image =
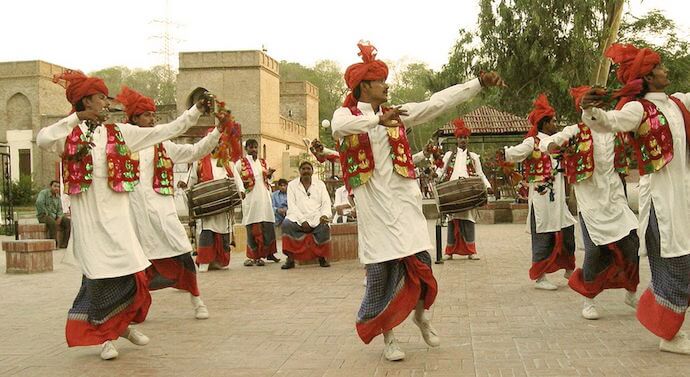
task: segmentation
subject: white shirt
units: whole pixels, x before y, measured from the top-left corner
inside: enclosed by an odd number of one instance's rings
[[[349,194],[347,189],[345,185],[344,185],[335,190],[334,197],[334,202],[333,206],[336,208],[339,206],[348,205],[352,205],[349,200]],[[341,218],[346,218],[352,211],[352,207],[342,209],[343,215],[338,214],[336,209],[333,221],[333,223],[337,223]]]
[[[529,207],[527,221],[527,230],[531,233],[530,224],[531,213],[534,209],[536,228],[537,233],[555,232],[575,224],[577,220],[570,212],[566,205],[565,184],[563,173],[557,172],[554,176],[553,190],[555,195],[554,201],[550,201],[548,189],[543,195],[536,191],[536,187],[540,184],[529,183],[529,197],[528,201]],[[506,161],[515,162],[521,162],[528,158],[533,153],[535,142],[534,137],[529,137],[524,139],[522,143],[512,147],[505,147],[505,155]],[[537,136],[541,141],[549,136],[546,133],[539,132]],[[556,168],[557,161],[551,157],[552,170]]]
[[[422,211],[422,197],[417,180],[403,177],[393,171],[393,163],[390,157],[391,149],[386,128],[378,124],[381,111],[375,112],[370,103],[358,102],[357,107],[362,112],[361,116],[354,116],[348,108],[342,107],[335,111],[331,122],[334,139],[339,139],[347,135],[367,133],[371,144],[375,167],[372,175],[367,183],[353,189],[358,207],[358,231],[359,259],[363,264],[377,263],[406,257],[433,248],[428,232],[426,220]],[[476,79],[466,83],[453,86],[434,94],[427,102],[403,104],[402,108],[409,114],[401,117],[406,127],[411,127],[431,120],[477,94],[481,89],[480,82]]]
[[[286,216],[290,221],[300,224],[306,222],[313,228],[317,227],[320,223],[321,216],[331,217],[331,202],[330,197],[324,182],[316,178],[312,177],[312,182],[308,190],[303,185],[298,177],[289,182],[287,190],[288,204],[288,210]]]
[[[637,218],[628,205],[621,179],[615,170],[614,165],[615,155],[614,151],[615,143],[615,134],[609,132],[605,133],[592,130],[594,169],[592,176],[586,180],[573,184],[575,192],[579,211],[586,225],[588,233],[594,244],[601,246],[615,242],[627,236],[631,230],[637,229]],[[561,145],[576,137],[580,131],[578,125],[573,125],[565,128],[560,132],[541,140],[539,147],[543,152],[548,153],[548,146],[551,142]]]
[[[640,205],[639,222],[640,251],[641,256],[646,255],[645,235],[647,230],[652,202],[653,202],[659,226],[661,246],[661,256],[667,258],[690,255],[690,169],[684,124],[682,113],[675,103],[671,101],[665,93],[647,93],[644,98],[652,102],[666,116],[672,136],[674,157],[666,166],[659,171],[641,176],[639,194]],[[644,112],[641,102],[633,101],[626,104],[619,110],[606,111],[596,108],[583,110],[582,120],[593,129],[617,132],[638,131]],[[673,95],[682,101],[686,107],[690,107],[690,93],[678,93]]]
[[[162,195],[154,191],[153,186],[154,165],[155,161],[154,151],[155,145],[139,152],[140,168],[140,182],[130,196],[130,206],[132,218],[137,236],[148,259],[157,259],[173,257],[192,251],[192,247],[177,214],[174,197],[170,195]],[[163,143],[169,158],[175,163],[188,163],[196,161],[211,152],[213,148],[217,145],[220,134],[216,128],[214,131],[193,145],[181,145],[168,141]],[[176,194],[180,191],[184,196],[184,190],[175,189]]]
[[[201,230],[209,230],[216,233],[223,234],[232,234],[233,212],[229,211],[203,217],[200,219],[201,223]],[[226,169],[222,166],[218,166],[218,159],[211,157],[210,162],[212,175],[214,180],[230,178]],[[234,164],[229,164],[230,168],[232,169],[234,181],[239,193],[243,190],[239,176],[235,168]],[[190,187],[197,183],[198,179],[197,173],[198,171],[197,166],[199,162],[196,162],[192,169],[192,173],[190,177]]]
[[[475,168],[477,176],[482,178],[482,180],[487,189],[491,187],[491,186],[483,171],[480,160],[479,155],[477,154],[458,147],[456,150],[456,155],[453,170],[449,179],[449,181],[456,180],[460,178],[469,178],[469,173],[467,169],[468,154]],[[452,215],[452,219],[457,219],[468,220],[474,223],[476,219],[477,212],[474,208],[473,210],[459,212]],[[447,170],[453,153],[453,151],[448,151],[443,158],[443,166],[444,167],[437,169],[437,175],[443,179]]]
[[[74,254],[82,269],[82,273],[89,279],[99,279],[126,276],[143,270],[150,265],[136,236],[130,213],[129,194],[116,192],[108,187],[108,170],[106,158],[107,130],[103,127],[97,127],[93,134],[93,147],[91,153],[93,160],[93,182],[87,191],[71,196],[71,204]],[[179,135],[197,122],[200,112],[193,106],[170,124],[148,128],[142,128],[126,124],[118,124],[126,144],[133,153]],[[61,154],[64,148],[65,139],[78,124],[84,133],[87,129],[86,122],[81,123],[75,113],[39,131],[36,138],[37,143],[40,147]]]
[[[250,161],[255,181],[255,185],[251,192],[246,193],[246,197],[242,202],[242,225],[246,225],[263,222],[275,223],[275,218],[272,205],[271,193],[264,183],[263,174],[264,170],[259,158],[255,161],[250,154],[245,157]],[[242,161],[238,160],[235,165],[236,172],[240,173],[242,168]],[[245,188],[240,178],[238,185],[240,190],[244,192]]]

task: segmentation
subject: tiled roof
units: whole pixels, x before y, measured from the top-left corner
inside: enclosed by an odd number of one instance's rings
[[[500,111],[488,106],[482,106],[462,116],[466,125],[471,130],[473,135],[502,135],[523,134],[527,132],[531,127],[527,119],[508,113]],[[441,136],[445,136],[452,135],[454,131],[454,126],[449,122],[436,132]]]

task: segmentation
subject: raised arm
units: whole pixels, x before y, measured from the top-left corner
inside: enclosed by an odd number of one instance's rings
[[[509,162],[520,162],[526,159],[531,154],[534,149],[534,137],[529,137],[524,139],[522,143],[512,147],[504,147],[505,160]]]
[[[81,123],[76,113],[74,113],[66,117],[51,125],[41,129],[36,136],[36,141],[39,147],[60,154],[63,152],[64,148],[65,140],[74,128]]]
[[[119,125],[126,143],[130,150],[134,152],[154,145],[180,135],[197,122],[201,114],[196,104],[173,121],[167,124],[161,124],[154,127],[143,128],[127,124],[121,124]]]
[[[463,84],[458,84],[437,92],[432,95],[428,101],[417,103],[409,103],[402,105],[402,110],[407,110],[407,115],[400,116],[406,127],[411,127],[415,125],[425,123],[452,109],[459,104],[470,99],[480,92],[482,88],[479,79],[474,79]]]
[[[333,137],[339,139],[345,136],[364,133],[377,126],[379,122],[379,116],[374,114],[369,116],[364,115],[358,116],[353,115],[349,109],[344,107],[339,107],[334,113],[331,124]]]
[[[220,133],[216,127],[212,132],[194,144],[177,144],[170,141],[163,142],[170,158],[176,163],[187,163],[197,161],[209,153],[218,145],[218,141],[220,137]]]
[[[619,110],[613,110],[607,111],[594,107],[584,109],[582,115],[582,121],[591,128],[601,132],[623,132],[636,131],[642,121],[644,114],[643,105],[637,101],[632,101],[627,103]]]
[[[539,145],[539,149],[543,152],[549,153],[549,145],[553,143],[559,146],[563,145],[566,143],[572,138],[578,135],[580,130],[578,125],[572,125],[567,127],[566,127],[561,131],[541,140]]]

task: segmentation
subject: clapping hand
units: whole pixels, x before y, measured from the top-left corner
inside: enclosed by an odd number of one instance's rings
[[[407,116],[408,114],[407,110],[401,108],[401,106],[394,106],[387,111],[383,114],[379,116],[379,124],[386,127],[399,127],[400,123],[398,120],[400,116]]]

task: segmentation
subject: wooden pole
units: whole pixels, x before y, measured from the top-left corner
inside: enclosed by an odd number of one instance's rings
[[[591,84],[605,87],[607,83],[608,75],[611,63],[609,59],[604,56],[605,52],[618,38],[618,33],[622,19],[623,7],[625,0],[610,0],[607,13],[607,18],[601,45],[601,54],[599,61],[592,74]]]

